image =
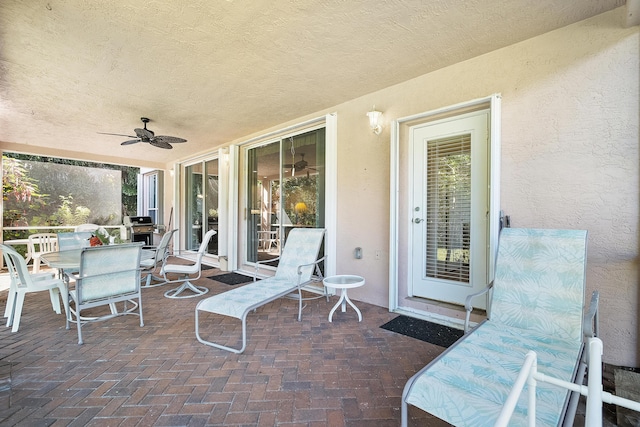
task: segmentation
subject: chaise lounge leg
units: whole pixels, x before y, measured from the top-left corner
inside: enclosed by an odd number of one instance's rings
[[[227,351],[239,354],[243,353],[246,347],[247,338],[246,337],[246,317],[246,313],[241,320],[242,322],[242,348],[238,349],[226,346],[209,341],[205,340],[200,336],[199,331],[199,310],[196,309],[195,314],[195,333],[198,341],[204,344]]]
[[[408,423],[408,407],[407,403],[403,399],[401,403],[401,427],[407,427]]]

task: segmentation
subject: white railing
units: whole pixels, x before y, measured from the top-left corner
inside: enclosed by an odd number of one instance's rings
[[[2,231],[10,231],[47,230],[62,230],[73,231],[76,226],[19,226],[15,227],[2,227]],[[100,226],[107,230],[118,229],[120,232],[121,239],[124,240],[127,238],[127,228],[123,225],[104,225]]]
[[[590,338],[588,342],[588,377],[587,386],[577,384],[557,379],[538,372],[537,367],[537,354],[533,351],[527,353],[524,363],[513,387],[494,426],[499,427],[506,427],[512,415],[525,384],[528,384],[528,393],[527,414],[529,427],[535,427],[536,387],[538,381],[550,383],[577,392],[587,397],[585,427],[602,427],[602,412],[603,402],[620,406],[640,412],[640,403],[635,401],[619,397],[603,391],[602,378],[602,364],[603,344],[599,338]]]

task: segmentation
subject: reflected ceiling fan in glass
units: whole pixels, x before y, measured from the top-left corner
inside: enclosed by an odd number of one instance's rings
[[[300,160],[294,163],[289,164],[285,164],[284,163],[283,168],[287,169],[291,168],[292,170],[292,176],[295,176],[295,172],[302,171],[306,169],[309,170],[317,171],[317,169],[313,167],[308,166],[308,162],[304,160],[305,153],[300,153],[298,154],[302,157],[301,158]]]

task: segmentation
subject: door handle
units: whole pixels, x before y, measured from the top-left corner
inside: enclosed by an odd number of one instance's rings
[[[416,218],[412,221],[417,224],[418,224],[423,221],[425,220],[420,218]]]

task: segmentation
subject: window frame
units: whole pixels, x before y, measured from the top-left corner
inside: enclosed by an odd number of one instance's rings
[[[139,214],[143,216],[150,216],[156,220],[152,221],[157,225],[164,225],[164,219],[163,211],[164,201],[163,193],[164,183],[164,172],[161,170],[154,170],[141,174],[142,185],[138,187],[143,189],[139,194],[140,199],[138,204],[139,208]],[[156,206],[152,208],[150,202],[152,194],[154,196]],[[155,178],[155,182],[152,184],[151,180]]]

